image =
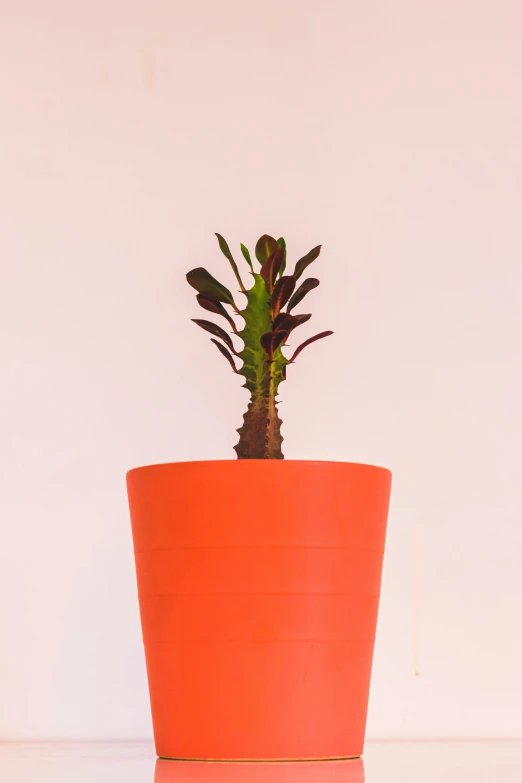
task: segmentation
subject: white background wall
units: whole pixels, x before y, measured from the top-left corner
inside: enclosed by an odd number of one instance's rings
[[[315,315],[306,335],[332,327],[336,335],[308,349],[285,383],[283,409],[286,457],[370,461],[393,469],[394,485],[368,731],[371,737],[522,736],[522,463],[522,229],[522,5],[516,0],[268,0],[262,4],[237,0],[93,0],[87,4],[62,0],[1,0],[0,46],[1,355],[0,737],[142,737],[151,734],[124,480],[127,468],[151,462],[230,457],[246,401],[245,392],[191,318],[202,315],[183,276],[202,263],[232,287],[233,281],[212,234],[220,230],[235,249],[241,240],[251,247],[261,233],[285,234],[293,259],[322,241],[324,253],[314,269],[323,285],[307,299]],[[423,541],[420,677],[414,677],[415,530]]]

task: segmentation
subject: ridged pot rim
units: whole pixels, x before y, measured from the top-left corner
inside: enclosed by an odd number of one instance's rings
[[[387,468],[381,466],[365,463],[337,460],[316,460],[294,459],[236,459],[233,458],[229,459],[187,460],[170,462],[154,463],[135,467],[126,472],[126,476],[128,477],[139,472],[152,471],[180,466],[193,465],[220,465],[227,464],[241,466],[251,464],[259,465],[276,463],[284,470],[284,465],[314,465],[319,468],[334,465],[341,465],[348,468],[362,468],[380,472],[391,476],[392,472]]]

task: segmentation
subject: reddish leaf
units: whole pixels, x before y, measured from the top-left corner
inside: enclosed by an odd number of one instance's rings
[[[333,331],[325,331],[312,337],[305,341],[300,345],[298,347],[291,358],[289,362],[293,362],[304,348],[310,344],[320,339],[333,334]]]
[[[235,304],[231,293],[227,288],[218,281],[204,268],[196,268],[187,273],[186,277],[189,284],[201,294],[210,299],[231,304],[235,309]]]
[[[307,293],[311,290],[319,286],[320,282],[318,279],[312,278],[306,278],[303,282],[295,292],[292,296],[288,304],[287,312],[291,312],[291,311],[296,305],[300,303]]]
[[[235,262],[228,245],[225,239],[217,232],[216,235],[219,245],[222,252],[229,261],[237,280],[240,287],[244,294],[247,290],[245,289],[241,279],[237,265]]]
[[[271,294],[274,286],[274,282],[279,272],[284,257],[285,249],[277,246],[277,249],[270,255],[261,268],[260,273],[264,280],[268,293]]]
[[[309,264],[313,262],[319,255],[321,250],[321,245],[314,248],[307,254],[303,257],[297,261],[294,273],[294,276],[298,279]]]
[[[284,249],[285,251],[282,264],[281,266],[280,273],[281,277],[283,275],[286,267],[286,242],[284,238],[280,237],[277,241],[278,245]]]
[[[293,323],[293,316],[287,313],[279,313],[275,319],[274,319],[272,327],[273,331],[285,330],[285,326],[289,323]]]
[[[293,316],[295,320],[295,326],[298,326],[306,322],[311,318],[311,314],[301,314]]]
[[[274,352],[284,341],[288,333],[280,331],[276,332],[272,331],[264,334],[261,336],[260,341],[262,346],[267,353],[270,361],[272,361]]]
[[[221,344],[217,339],[211,338],[211,340],[217,347],[222,354],[229,362],[234,372],[237,373],[237,370],[233,359],[226,347]]]
[[[277,241],[272,237],[265,234],[258,241],[255,248],[255,255],[261,265],[263,265],[270,255],[272,255],[278,247]]]
[[[272,326],[273,331],[283,331],[289,334],[294,329],[311,318],[311,314],[306,314],[294,316],[294,315],[287,313],[280,313],[274,321]]]
[[[235,353],[234,346],[230,335],[226,332],[221,327],[214,323],[203,319],[192,319],[192,321],[202,328],[208,332],[222,339],[225,343],[230,348],[233,353]]]
[[[221,303],[208,298],[202,294],[198,294],[196,297],[200,306],[208,311],[221,315],[226,318],[232,327],[233,331],[237,333],[237,329],[235,323],[229,313],[225,309]]]
[[[215,232],[215,236],[217,237],[220,248],[222,252],[228,260],[233,262],[233,257],[230,250],[227,242],[219,233]]]
[[[273,292],[270,301],[270,305],[274,317],[276,317],[288,301],[292,294],[296,284],[296,279],[292,276],[283,276],[278,279],[273,289]]]

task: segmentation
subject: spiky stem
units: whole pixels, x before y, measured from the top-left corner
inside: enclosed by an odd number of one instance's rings
[[[244,341],[244,349],[237,354],[243,361],[243,366],[238,372],[245,377],[245,386],[252,395],[244,419],[244,423],[238,430],[240,437],[239,443],[234,447],[239,459],[283,459],[282,450],[281,422],[277,408],[277,397],[279,385],[284,378],[284,368],[288,362],[278,347],[271,361],[261,344],[261,336],[271,330],[272,322],[268,294],[262,276],[254,273],[254,287],[247,292],[247,306],[241,313],[246,325],[237,335]]]

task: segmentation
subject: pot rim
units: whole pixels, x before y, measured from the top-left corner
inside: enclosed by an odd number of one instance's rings
[[[295,459],[232,459],[183,460],[171,462],[154,463],[135,467],[126,472],[126,477],[139,472],[174,466],[197,464],[204,465],[221,464],[226,463],[239,465],[246,464],[256,464],[277,463],[281,465],[288,464],[296,464],[323,466],[336,465],[342,465],[348,467],[366,468],[392,475],[392,471],[386,467],[371,464],[338,460],[317,460]]]

